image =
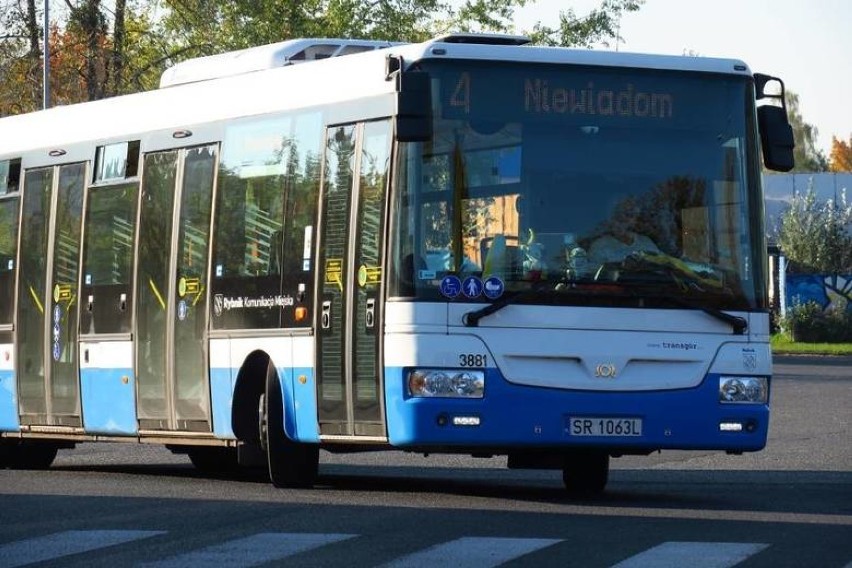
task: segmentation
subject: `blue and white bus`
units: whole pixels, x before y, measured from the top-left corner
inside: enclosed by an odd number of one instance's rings
[[[610,457],[669,449],[745,452],[763,449],[767,438],[771,368],[761,167],[791,169],[792,142],[780,79],[752,73],[742,61],[536,47],[515,36],[461,34],[409,45],[305,39],[184,63],[166,73],[158,90],[0,119],[0,465],[15,468],[48,468],[59,449],[95,441],[161,443],[208,471],[264,464],[277,486],[310,486],[317,476],[319,451],[381,450],[508,457],[508,467],[561,469],[567,489],[599,493],[607,483]]]

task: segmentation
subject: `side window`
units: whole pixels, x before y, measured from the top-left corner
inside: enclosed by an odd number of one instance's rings
[[[19,158],[15,160],[8,160],[0,161],[0,196],[17,193],[20,179],[21,162]]]
[[[85,222],[85,233],[83,249],[83,276],[81,321],[81,333],[130,333],[133,253],[133,244],[137,202],[138,183],[109,186],[90,187]]]
[[[293,318],[284,323],[289,326],[310,326],[313,312],[313,286],[315,267],[313,244],[316,238],[316,224],[321,168],[321,153],[324,132],[322,118],[318,112],[297,117],[295,121],[294,146],[291,156],[291,174],[288,179],[288,191],[285,217],[287,221],[284,236],[285,263],[283,280],[285,293],[294,297],[294,308],[289,314]]]
[[[316,187],[319,176],[319,151],[322,126],[320,114],[305,116],[268,118],[236,124],[228,128],[223,146],[217,193],[216,216],[214,223],[212,328],[217,329],[251,329],[297,326],[296,308],[302,296],[308,297],[306,288],[311,272],[311,243],[316,207]]]
[[[140,146],[140,141],[133,141],[116,143],[98,147],[96,154],[94,176],[95,183],[135,177],[138,169]]]
[[[15,276],[19,202],[18,197],[0,199],[0,325],[12,324],[13,318]]]
[[[18,188],[20,180],[20,160],[5,160],[0,162],[0,326],[7,326],[13,323],[14,311],[15,272],[16,273],[19,208]],[[0,343],[11,342],[11,331],[0,331]]]
[[[279,326],[281,308],[275,305],[275,298],[280,295],[281,273],[281,237],[284,219],[283,208],[285,179],[287,164],[285,157],[289,147],[290,121],[287,117],[240,123],[228,128],[222,150],[217,193],[216,216],[214,224],[213,281],[213,327],[219,329],[271,328]]]

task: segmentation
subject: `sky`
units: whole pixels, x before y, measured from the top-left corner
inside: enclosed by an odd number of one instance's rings
[[[741,59],[753,71],[781,77],[788,89],[799,95],[802,118],[818,129],[817,147],[829,157],[832,135],[848,142],[852,136],[852,0],[646,0],[640,11],[625,14],[621,19],[619,51],[670,54],[696,53],[702,56]],[[600,6],[602,0],[536,0],[517,10],[515,21],[518,32],[531,29],[537,20],[551,27],[557,27],[561,10],[571,7],[579,17]],[[607,49],[597,45],[594,49]],[[613,42],[609,49],[616,49]]]

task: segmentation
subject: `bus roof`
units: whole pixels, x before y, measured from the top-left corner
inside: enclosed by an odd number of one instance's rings
[[[670,56],[521,45],[520,41],[506,40],[517,36],[455,34],[416,44],[398,44],[342,57],[325,58],[306,65],[288,65],[252,72],[250,67],[286,60],[287,55],[309,46],[300,39],[270,46],[245,59],[244,70],[204,81],[202,69],[209,69],[208,58],[196,59],[197,80],[180,82],[181,73],[175,73],[171,87],[90,102],[59,107],[0,119],[0,157],[14,158],[32,150],[53,148],[86,140],[128,140],[152,131],[181,128],[209,122],[276,112],[286,109],[338,103],[353,99],[391,93],[395,82],[386,80],[384,60],[388,54],[401,55],[407,66],[419,60],[463,59],[705,72],[749,76],[750,72],[745,64],[737,60],[684,56]],[[238,59],[241,52],[212,57]],[[311,90],[298,87],[310,83]]]
[[[160,88],[194,82],[207,80],[329,58],[398,45],[394,42],[321,38],[322,39],[297,39],[187,60],[173,65],[161,75]]]
[[[687,71],[742,75],[751,75],[748,66],[740,60],[697,56],[649,54],[528,45],[522,41],[528,38],[498,34],[452,34],[418,44],[408,44],[400,48],[407,60],[437,59],[444,58],[513,61],[528,63],[547,63],[664,70]],[[484,38],[479,43],[475,38]]]

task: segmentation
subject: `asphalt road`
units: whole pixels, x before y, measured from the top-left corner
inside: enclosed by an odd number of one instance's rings
[[[506,470],[503,458],[425,457],[396,452],[340,456],[322,453],[319,484],[311,490],[276,490],[257,474],[230,479],[199,476],[186,459],[160,447],[117,444],[83,444],[73,451],[62,451],[49,472],[0,471],[0,568],[41,561],[46,566],[240,566],[263,565],[312,566],[620,566],[760,567],[797,566],[852,568],[852,358],[777,358],[772,393],[773,413],[767,450],[736,457],[713,452],[671,452],[613,460],[609,491],[599,499],[575,500],[564,494],[559,473]]]

